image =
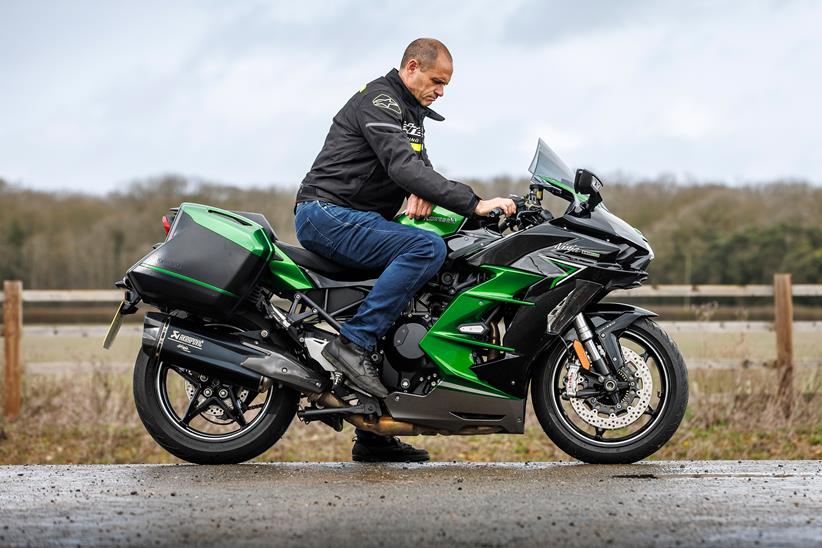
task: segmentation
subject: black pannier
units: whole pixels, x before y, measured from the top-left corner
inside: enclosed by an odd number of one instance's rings
[[[259,224],[232,212],[204,205],[184,203],[179,208],[164,242],[128,270],[127,277],[145,302],[165,309],[178,308],[211,316],[230,315],[254,288],[265,270],[273,248],[264,228]]]

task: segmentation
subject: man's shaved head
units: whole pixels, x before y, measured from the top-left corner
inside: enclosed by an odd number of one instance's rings
[[[430,38],[420,38],[410,43],[404,53],[399,71],[399,75],[405,85],[421,105],[428,107],[438,98],[444,95],[444,88],[450,81],[453,71],[453,63],[451,55],[447,48],[438,40]]]
[[[420,69],[424,71],[436,63],[437,59],[440,55],[444,55],[451,64],[453,62],[451,54],[444,44],[438,40],[431,38],[418,38],[410,43],[405,50],[401,61],[400,68],[405,68],[408,62],[412,59],[416,59],[420,65]]]

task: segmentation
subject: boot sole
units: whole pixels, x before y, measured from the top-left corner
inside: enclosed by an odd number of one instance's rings
[[[430,460],[430,456],[402,457],[390,458],[392,457],[384,458],[373,456],[358,456],[352,455],[352,460],[356,462],[375,463],[385,463],[408,462],[426,462]]]

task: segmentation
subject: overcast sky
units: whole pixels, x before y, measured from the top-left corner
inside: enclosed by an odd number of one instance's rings
[[[571,166],[638,177],[673,174],[683,180],[763,181],[785,176],[822,182],[822,2],[812,1],[476,1],[464,2],[332,1],[52,1],[0,0],[0,177],[34,188],[106,192],[136,179],[173,172],[242,186],[275,184],[297,186],[318,152],[334,114],[360,86],[396,66],[407,43],[418,36],[433,36],[445,42],[453,54],[455,71],[445,96],[432,105],[447,121],[426,123],[427,145],[435,167],[451,178],[525,174],[539,136],[546,140]]]

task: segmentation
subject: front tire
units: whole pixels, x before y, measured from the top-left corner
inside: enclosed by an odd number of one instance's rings
[[[645,317],[631,325],[619,335],[623,353],[628,355],[636,349],[637,355],[645,348],[642,358],[651,374],[650,366],[655,369],[651,382],[653,399],[648,403],[640,398],[634,399],[647,406],[641,416],[625,427],[609,429],[605,422],[609,420],[607,415],[600,420],[598,402],[583,408],[578,401],[576,410],[583,410],[585,417],[575,412],[575,407],[562,397],[563,375],[574,356],[563,345],[557,345],[535,371],[531,386],[534,410],[544,431],[557,446],[571,456],[586,463],[599,464],[624,464],[637,462],[653,454],[671,438],[683,419],[688,401],[688,382],[686,365],[676,345],[656,323]],[[612,423],[619,424],[617,414],[610,416]]]
[[[249,420],[246,426],[233,433],[218,435],[198,432],[182,421],[169,405],[168,391],[163,384],[170,368],[158,360],[151,358],[141,348],[136,359],[133,380],[134,398],[139,417],[154,440],[170,453],[183,460],[197,464],[234,464],[249,460],[263,453],[281,438],[296,414],[299,394],[287,388],[270,387],[264,395],[264,401],[257,416]],[[205,417],[214,405],[198,415]],[[198,396],[194,395],[195,403]]]

